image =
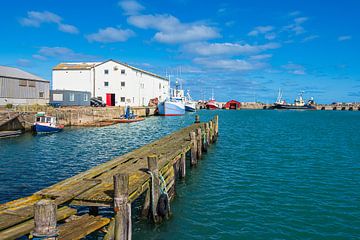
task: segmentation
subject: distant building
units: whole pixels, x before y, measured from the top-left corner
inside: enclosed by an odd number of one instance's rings
[[[79,91],[65,90],[50,90],[50,104],[53,106],[90,106],[90,102],[91,94],[90,92]]]
[[[37,76],[17,68],[10,67],[4,66],[0,66],[0,106],[3,106],[7,104],[19,105],[23,105],[36,104],[45,105],[49,103],[49,91],[50,85],[49,81],[43,79]]]
[[[151,98],[157,98],[161,101],[165,100],[169,93],[169,83],[168,79],[114,60],[110,60],[103,62],[77,63],[61,63],[53,68],[52,74],[53,90],[63,90],[86,91],[91,92],[91,96],[100,99],[109,106],[122,106],[126,105],[135,106],[147,106]]]

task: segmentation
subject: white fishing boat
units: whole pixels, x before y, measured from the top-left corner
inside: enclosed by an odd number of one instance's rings
[[[160,116],[177,116],[184,115],[185,113],[185,103],[184,90],[181,89],[178,80],[177,80],[175,85],[175,89],[170,89],[170,98],[158,104],[158,112]]]
[[[194,101],[193,100],[190,94],[190,92],[188,89],[187,94],[187,95],[185,99],[185,111],[191,112],[195,112],[196,111],[196,107],[197,103]]]

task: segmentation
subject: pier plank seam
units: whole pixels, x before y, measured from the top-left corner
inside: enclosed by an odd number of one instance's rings
[[[217,132],[217,118],[212,119],[212,131],[210,131],[210,122],[205,124],[197,123],[184,128],[162,138],[107,162],[90,169],[37,192],[31,196],[19,199],[0,205],[0,219],[2,224],[6,218],[10,220],[6,225],[0,226],[0,234],[20,226],[24,224],[32,221],[34,204],[42,199],[52,199],[55,205],[68,204],[72,204],[82,206],[113,206],[114,188],[113,176],[117,174],[127,174],[129,179],[128,196],[127,200],[129,204],[146,192],[150,191],[151,181],[149,175],[143,171],[147,168],[146,161],[147,156],[155,153],[157,160],[159,172],[164,179],[166,187],[169,193],[169,200],[173,199],[175,195],[176,178],[181,176],[185,177],[186,171],[184,165],[184,160],[187,152],[194,150],[193,156],[196,160],[200,157],[205,144],[207,148],[211,143],[212,139],[216,140]],[[85,236],[92,232],[101,228],[109,223],[111,219],[105,218],[94,218],[96,216],[89,215],[93,218],[84,217],[82,219],[90,226],[82,232],[75,233],[71,232],[69,225],[60,225],[59,229],[68,229],[66,234],[75,236]],[[190,136],[190,132],[195,134],[195,138]],[[131,208],[129,213],[131,216]],[[131,231],[129,235],[131,239]]]

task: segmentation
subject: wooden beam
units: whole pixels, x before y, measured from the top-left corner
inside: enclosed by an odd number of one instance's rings
[[[34,205],[34,216],[35,226],[34,230],[32,234],[34,237],[34,239],[39,239],[56,240],[56,237],[58,233],[57,226],[57,221],[56,217],[57,207],[54,201],[43,199],[45,200],[41,200]]]

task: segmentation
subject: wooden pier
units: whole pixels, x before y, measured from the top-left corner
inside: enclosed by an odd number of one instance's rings
[[[177,178],[184,178],[186,174],[186,160],[189,159],[190,165],[195,166],[211,144],[215,142],[218,136],[218,115],[212,120],[205,123],[200,123],[198,117],[192,125],[119,157],[35,193],[31,196],[19,199],[0,205],[0,239],[14,239],[26,235],[38,239],[80,239],[97,230],[102,230],[106,232],[105,239],[131,239],[131,203],[138,199],[142,200],[143,208],[141,214],[151,222],[158,223],[165,220],[169,217],[170,202],[175,196],[175,186]],[[100,216],[98,207],[105,207],[112,208],[114,213],[113,217]],[[88,214],[78,215],[77,206],[84,206],[89,208]]]

